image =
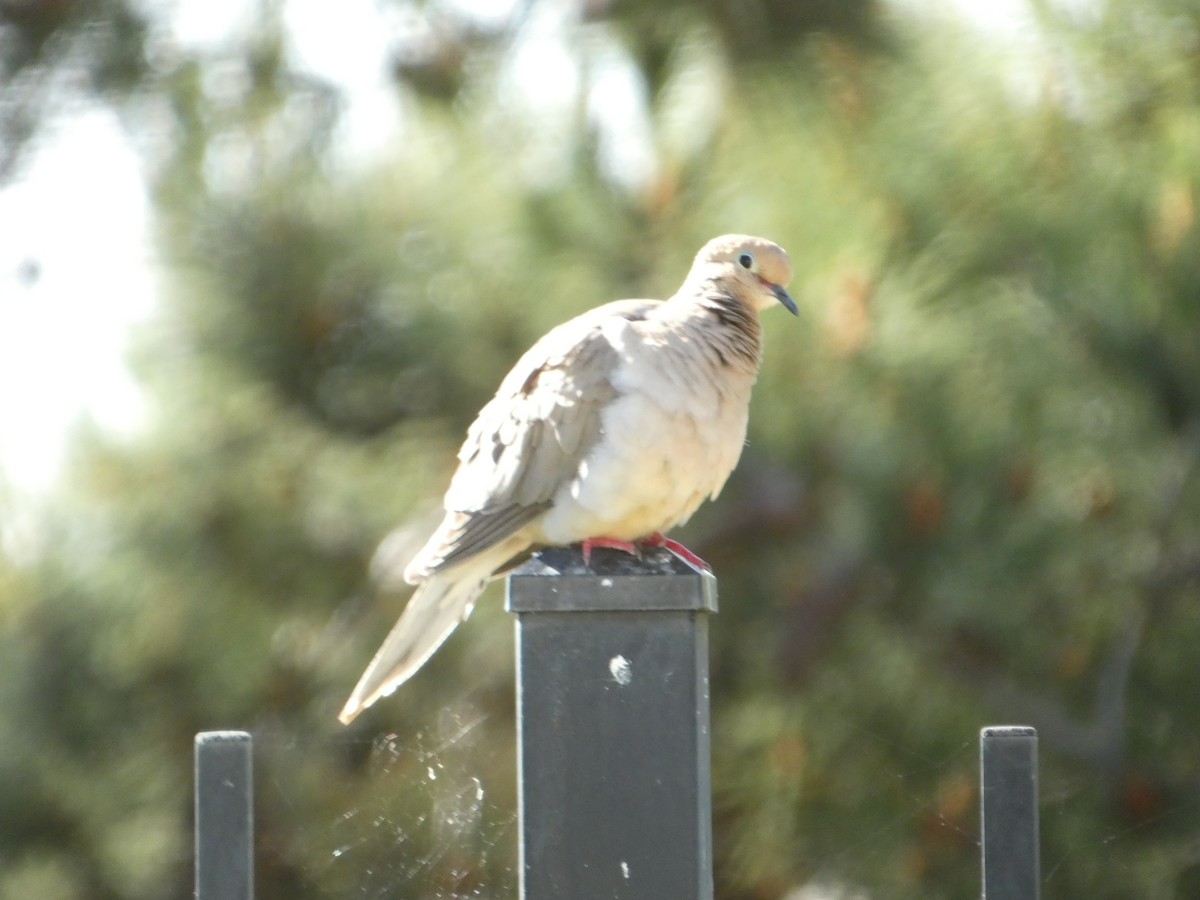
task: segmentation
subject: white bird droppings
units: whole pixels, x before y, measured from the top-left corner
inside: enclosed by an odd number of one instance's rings
[[[611,659],[609,663],[609,670],[614,680],[621,685],[628,685],[632,679],[632,669],[630,661],[623,656],[618,654]]]
[[[602,587],[610,587],[614,584],[611,578],[602,578],[600,583]]]
[[[625,861],[621,861],[620,866],[624,879],[628,880],[630,876],[629,864]]]

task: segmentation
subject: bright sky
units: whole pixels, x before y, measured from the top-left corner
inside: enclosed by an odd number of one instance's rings
[[[88,417],[106,429],[127,432],[137,429],[144,413],[140,392],[125,363],[132,329],[153,312],[157,287],[146,192],[139,159],[111,113],[94,106],[52,123],[18,181],[0,192],[0,488],[6,484],[22,495],[37,496],[52,486],[60,469],[71,424]],[[401,115],[388,83],[384,31],[379,24],[379,7],[371,0],[290,0],[284,5],[292,36],[292,60],[346,88],[350,103],[339,134],[338,152],[349,162],[370,156],[395,136]],[[160,0],[171,16],[171,38],[187,46],[212,46],[245,27],[255,6],[252,0]],[[1007,41],[1021,43],[1032,27],[1025,0],[892,0],[915,11],[959,10],[986,32]],[[514,60],[516,70],[545,68],[561,56],[561,46],[539,45],[539,53]],[[453,0],[454,5],[501,18],[516,0]],[[591,99],[629,102],[628,91],[617,78]],[[521,87],[562,83],[536,74]],[[623,159],[620,166],[626,171],[649,161]],[[636,150],[636,142],[627,142],[613,152]]]
[[[17,488],[37,492],[51,485],[62,459],[66,431],[83,413],[114,429],[130,429],[142,415],[140,395],[123,362],[131,324],[153,309],[155,286],[147,233],[148,205],[139,165],[111,113],[92,109],[56,125],[22,178],[0,194],[0,474]]]
[[[39,495],[52,486],[60,471],[71,426],[85,417],[113,432],[136,430],[144,415],[141,393],[126,364],[132,329],[154,311],[157,287],[146,187],[139,157],[111,111],[95,106],[74,111],[45,128],[18,181],[0,191],[0,485],[24,495]],[[347,88],[351,100],[340,129],[339,151],[349,159],[367,157],[396,129],[399,115],[387,83],[384,39],[373,0],[292,0],[286,8],[293,34],[292,59]],[[248,24],[252,0],[177,0],[163,5],[172,10],[171,38],[188,47],[215,46]]]

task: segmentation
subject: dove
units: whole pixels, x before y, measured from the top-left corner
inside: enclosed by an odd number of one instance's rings
[[[605,304],[552,329],[520,358],[470,427],[444,500],[445,518],[403,572],[406,581],[418,587],[339,714],[345,724],[411,677],[469,614],[489,581],[511,569],[539,548],[580,544],[586,561],[596,546],[637,552],[638,546],[666,546],[699,565],[703,561],[663,534],[686,521],[705,499],[716,498],[738,461],[746,436],[750,397],[763,354],[759,313],[780,303],[795,316],[798,308],[785,288],[793,273],[788,253],[768,239],[726,234],[703,245],[679,290],[667,300],[620,300]]]

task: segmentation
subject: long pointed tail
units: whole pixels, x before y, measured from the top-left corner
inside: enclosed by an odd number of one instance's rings
[[[488,577],[480,578],[478,567],[474,571],[448,572],[432,577],[418,588],[390,633],[365,671],[339,715],[340,722],[347,724],[378,699],[388,695],[414,674],[448,637],[457,625],[469,615],[474,603],[487,584]]]

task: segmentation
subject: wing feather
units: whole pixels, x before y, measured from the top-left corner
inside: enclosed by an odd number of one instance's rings
[[[580,462],[602,434],[602,411],[618,395],[611,378],[620,356],[606,334],[605,323],[614,319],[641,320],[657,301],[617,301],[590,311],[550,331],[521,357],[471,426],[459,454],[460,463],[445,497],[446,519],[406,570],[405,579],[415,582],[488,549],[514,534],[547,510],[559,488],[576,476]]]

